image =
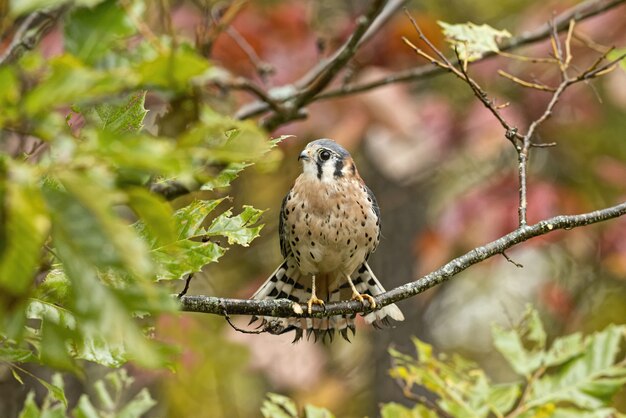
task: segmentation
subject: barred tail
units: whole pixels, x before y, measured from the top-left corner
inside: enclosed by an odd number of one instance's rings
[[[365,260],[352,276],[353,283],[359,293],[365,293],[376,296],[385,292],[385,290],[371,269]],[[389,325],[389,318],[398,321],[402,321],[405,319],[400,309],[394,304],[390,304],[380,309],[365,315],[364,319],[367,323],[372,324],[376,327],[380,327],[380,325]]]
[[[259,319],[263,322],[258,327],[265,327],[273,333],[281,334],[294,330],[295,334],[294,342],[300,340],[306,332],[307,340],[313,335],[316,342],[320,337],[323,341],[327,339],[332,342],[336,330],[349,342],[348,330],[355,334],[354,316],[338,316],[319,318],[296,318],[252,317],[251,324]],[[285,260],[253,295],[251,299],[274,299],[285,298],[300,304],[306,304],[312,295],[311,284],[311,277],[302,275],[294,260]],[[330,286],[319,286],[323,283],[318,282],[318,296],[328,301],[340,301],[339,293],[334,294],[327,291]]]
[[[313,334],[316,342],[319,339],[332,341],[336,330],[345,340],[350,341],[348,331],[355,333],[355,314],[351,315],[339,315],[321,318],[295,318],[253,317],[250,324],[261,319],[260,327],[264,327],[274,334],[281,334],[294,330],[295,334],[294,342],[299,341],[305,333],[308,340]],[[284,298],[300,304],[306,304],[311,296],[311,277],[307,275],[302,275],[295,261],[286,259],[255,293],[251,299],[275,299]],[[317,296],[329,302],[336,302],[350,299],[351,295],[350,287],[344,276],[331,277],[318,277],[316,281],[318,289]],[[357,291],[375,296],[386,292],[365,261],[353,274],[352,278]],[[400,322],[405,318],[397,305],[393,304],[368,314],[364,318],[366,322],[377,327],[388,324],[390,318]]]

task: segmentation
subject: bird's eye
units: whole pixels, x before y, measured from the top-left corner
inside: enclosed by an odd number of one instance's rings
[[[322,150],[319,154],[320,159],[323,161],[327,161],[331,156],[331,155],[330,151],[326,150]]]

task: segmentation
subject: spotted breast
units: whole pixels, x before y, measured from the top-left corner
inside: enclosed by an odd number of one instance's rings
[[[279,226],[281,250],[285,260],[253,296],[254,299],[287,298],[298,303],[306,303],[310,312],[314,304],[324,305],[325,301],[337,301],[352,298],[375,307],[375,296],[385,291],[367,263],[368,258],[378,245],[380,234],[380,213],[374,195],[364,183],[349,153],[342,147],[327,138],[309,143],[299,157],[303,166],[303,171],[283,201]],[[328,318],[262,318],[262,325],[273,321],[273,329],[280,333],[295,329],[297,341],[306,330],[308,336],[314,333],[316,340],[319,336],[332,338],[336,329],[347,340],[347,330],[354,331],[354,316],[333,316]],[[404,319],[400,310],[393,304],[365,315],[366,322],[376,324],[387,323],[389,317],[399,321]]]

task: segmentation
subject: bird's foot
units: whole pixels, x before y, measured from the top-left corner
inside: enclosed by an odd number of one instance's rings
[[[368,294],[364,294],[354,293],[352,299],[353,300],[357,300],[361,302],[363,305],[365,300],[369,303],[369,307],[372,309],[376,308],[377,305],[374,297]]]
[[[310,298],[307,303],[308,309],[308,314],[311,314],[312,312],[312,307],[315,303],[315,305],[320,305],[323,307],[325,306],[325,302],[321,299],[317,298],[315,294],[313,294]]]

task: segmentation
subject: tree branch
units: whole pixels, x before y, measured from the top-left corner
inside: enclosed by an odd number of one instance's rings
[[[263,124],[270,130],[297,117],[301,112],[301,108],[315,99],[318,94],[334,79],[336,75],[348,62],[354,55],[360,46],[372,37],[379,29],[402,5],[407,0],[374,0],[367,13],[358,18],[356,29],[344,44],[330,57],[322,61],[310,70],[299,80],[293,84],[293,93],[282,98],[289,108],[285,113],[274,112]],[[235,115],[240,119],[244,119],[265,113],[273,106],[261,100],[243,106]],[[272,90],[282,90],[287,86],[283,86]]]
[[[523,226],[504,236],[483,246],[477,247],[417,280],[398,287],[375,297],[378,308],[412,297],[446,281],[475,264],[502,253],[508,249],[532,238],[550,233],[560,229],[567,230],[600,222],[626,215],[626,202],[600,210],[576,215],[561,215],[541,221],[531,226]],[[347,314],[366,313],[371,311],[356,301],[328,302],[325,307],[313,306],[313,313],[308,316],[306,306],[302,305],[302,314],[296,314],[293,309],[293,302],[287,299],[261,300],[253,300],[222,298],[210,296],[184,296],[180,299],[182,311],[222,315],[226,312],[230,315],[250,315],[280,317],[324,317]]]
[[[448,70],[428,65],[418,67],[398,72],[373,81],[360,84],[343,86],[317,95],[315,100],[321,100],[344,96],[368,91],[385,85],[404,82],[413,82],[442,74]],[[570,19],[579,22],[587,19],[612,9],[626,2],[626,0],[587,0],[563,12],[554,18],[554,24],[558,32],[567,30]],[[518,36],[510,38],[499,46],[500,52],[511,50],[549,38],[552,34],[552,29],[549,22],[532,31],[525,32]],[[484,55],[474,62],[478,62],[498,55],[498,53],[492,52]],[[457,65],[459,60],[452,60],[452,64]],[[269,109],[265,106],[265,110]]]
[[[21,24],[14,35],[10,44],[0,55],[0,66],[8,64],[16,60],[26,51],[34,49],[43,36],[48,32],[67,8],[67,4],[55,8],[40,10],[34,12],[28,15]]]

